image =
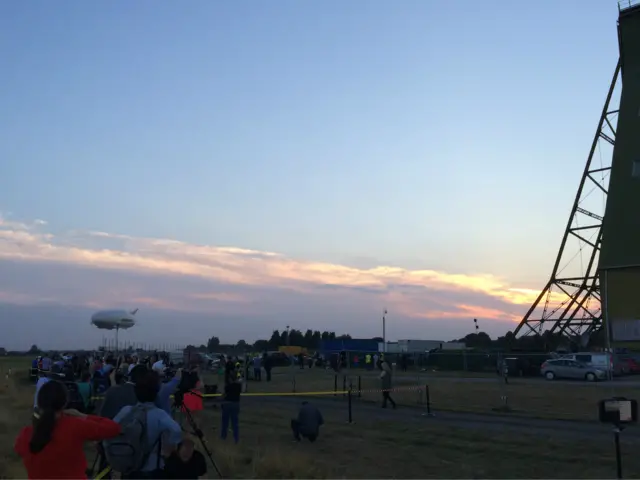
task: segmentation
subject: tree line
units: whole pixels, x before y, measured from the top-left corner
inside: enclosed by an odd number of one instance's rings
[[[585,346],[583,339],[570,337],[560,334],[546,331],[538,335],[517,337],[510,331],[503,336],[493,339],[486,333],[481,331],[468,334],[451,342],[463,342],[467,348],[485,351],[522,351],[537,352],[554,351],[560,349],[575,350],[599,347],[603,346],[603,335],[599,332],[593,333]],[[261,351],[276,350],[280,347],[288,345],[303,347],[312,350],[319,348],[321,341],[353,338],[348,334],[336,335],[336,332],[306,330],[305,332],[293,329],[288,332],[275,330],[269,339],[262,339],[252,343],[241,340],[236,344],[221,344],[218,337],[212,336],[206,344],[199,347],[201,351],[215,352],[232,349],[257,352]],[[380,336],[370,339],[379,342],[384,341]]]
[[[260,339],[252,343],[240,340],[235,344],[221,344],[219,338],[215,336],[210,337],[206,344],[199,347],[200,350],[205,350],[210,353],[228,349],[251,350],[256,352],[274,350],[287,345],[303,347],[311,350],[319,348],[322,341],[339,340],[348,340],[352,338],[349,334],[344,334],[338,335],[334,332],[313,330],[309,329],[304,332],[295,329],[280,331],[275,329],[269,339]],[[372,340],[382,341],[382,339],[377,337]]]

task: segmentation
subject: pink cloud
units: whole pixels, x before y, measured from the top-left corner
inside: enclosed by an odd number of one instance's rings
[[[213,305],[220,309],[230,311],[240,308],[247,308],[256,303],[256,288],[272,288],[308,295],[320,295],[332,302],[350,301],[353,297],[349,292],[360,291],[376,292],[378,309],[383,305],[409,318],[448,319],[474,317],[510,321],[517,320],[538,294],[538,290],[513,287],[501,278],[484,274],[458,274],[426,269],[407,269],[382,265],[371,268],[357,268],[349,266],[308,260],[295,260],[282,254],[227,246],[197,245],[170,239],[143,238],[97,231],[84,232],[76,230],[66,235],[53,235],[45,230],[47,223],[41,220],[29,223],[12,221],[0,216],[0,259],[34,263],[67,265],[119,272],[128,272],[173,278],[192,278],[234,287],[241,290],[230,293],[213,289],[169,297],[115,286],[100,291],[98,296],[83,299],[82,305],[112,304],[126,299],[134,304],[165,308],[205,310]],[[15,292],[14,296],[24,302],[26,293]],[[266,296],[259,299],[263,304],[273,300]],[[325,288],[335,288],[329,295]],[[471,294],[477,301],[467,301]],[[492,301],[494,306],[484,305]]]

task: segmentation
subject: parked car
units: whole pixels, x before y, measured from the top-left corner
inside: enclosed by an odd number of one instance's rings
[[[615,375],[618,374],[622,374],[621,365],[616,365],[614,361],[614,355],[607,352],[578,352],[580,353],[565,354],[559,358],[571,360],[590,365],[597,369],[602,370],[606,373],[611,372]]]
[[[583,379],[589,381],[605,380],[607,377],[607,372],[588,364],[565,358],[547,360],[541,367],[541,373],[547,380],[562,379],[560,378],[571,379]]]
[[[636,374],[640,373],[640,362],[632,357],[622,357],[618,360],[624,365],[623,373],[628,374]]]

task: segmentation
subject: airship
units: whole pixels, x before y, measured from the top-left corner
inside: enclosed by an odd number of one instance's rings
[[[138,310],[137,308],[131,311],[123,310],[106,310],[97,312],[91,316],[91,324],[100,329],[111,330],[116,330],[115,334],[116,352],[118,349],[118,334],[120,329],[128,329],[134,326],[136,322],[134,317]]]
[[[122,310],[106,310],[97,312],[91,316],[91,324],[101,329],[113,330],[126,329],[133,327],[136,324],[134,316],[137,313],[138,309],[130,311]]]

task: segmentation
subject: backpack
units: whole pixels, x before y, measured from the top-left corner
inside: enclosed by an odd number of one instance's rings
[[[132,407],[125,417],[119,423],[121,427],[121,432],[117,437],[104,441],[104,449],[107,462],[114,470],[124,474],[128,474],[139,471],[143,468],[149,456],[155,447],[155,443],[151,448],[148,444],[147,425],[147,417],[148,411],[155,407],[151,406],[141,405],[137,405]]]

